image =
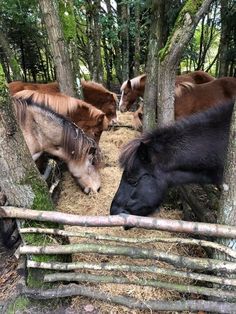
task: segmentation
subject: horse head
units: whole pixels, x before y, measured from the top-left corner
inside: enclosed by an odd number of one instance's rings
[[[70,172],[85,194],[89,194],[91,192],[99,192],[101,184],[101,183],[98,164],[98,156],[100,153],[98,147],[97,148],[96,145],[91,147],[85,157],[81,159],[71,159],[67,161],[68,168]]]
[[[105,111],[108,122],[108,126],[112,126],[118,123],[118,117],[117,119],[116,109],[118,106],[119,102],[116,94],[108,91],[107,96],[108,101],[105,107],[104,113]]]
[[[129,79],[122,84],[121,89],[121,98],[119,104],[119,110],[122,112],[128,111],[131,107],[133,103],[137,100],[139,96],[143,97],[144,93],[145,86],[146,80],[146,74],[142,74],[142,75],[136,77],[130,80]]]
[[[160,174],[155,164],[156,154],[154,150],[146,141],[142,141],[139,139],[134,139],[126,145],[120,157],[120,164],[124,170],[122,176],[119,187],[113,199],[110,210],[110,215],[115,215],[123,213],[141,216],[146,216],[154,212],[158,207],[163,199],[164,193],[167,187],[165,180],[160,179]]]

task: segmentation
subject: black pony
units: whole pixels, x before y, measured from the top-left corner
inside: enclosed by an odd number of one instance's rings
[[[204,112],[198,113],[177,122],[173,125],[157,129],[131,141],[125,146],[119,160],[121,166],[124,170],[119,187],[113,199],[110,210],[111,215],[125,213],[142,216],[147,216],[157,209],[163,200],[165,193],[169,187],[190,183],[213,184],[219,185],[222,182],[224,163],[226,157],[229,135],[230,124],[233,107],[233,103],[229,103],[219,105]]]

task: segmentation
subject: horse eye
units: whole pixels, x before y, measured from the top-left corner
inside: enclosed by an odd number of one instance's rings
[[[130,185],[135,186],[138,184],[138,178],[134,177],[129,177],[128,180],[127,180]]]

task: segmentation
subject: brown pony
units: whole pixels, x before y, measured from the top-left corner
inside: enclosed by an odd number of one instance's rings
[[[179,83],[179,85],[175,92],[175,118],[177,119],[185,117],[190,115],[194,113],[206,110],[210,107],[220,104],[227,103],[236,99],[236,78],[232,77],[221,77],[223,78],[216,79],[210,82],[203,84],[195,84],[188,82]],[[141,105],[138,110],[133,113],[134,119],[134,127],[138,126],[140,130],[142,124],[143,108]]]
[[[216,79],[210,82],[203,84],[198,84],[196,85],[189,82],[180,83],[179,87],[178,92],[175,96],[175,117],[176,119],[188,116],[196,112],[203,111],[209,108],[218,104],[226,103],[232,101],[236,98],[236,78],[232,77],[221,77],[223,78]]]
[[[49,108],[43,107],[36,103],[29,104],[23,100],[15,99],[13,101],[17,120],[23,133],[24,137],[33,159],[37,160],[44,151],[65,161],[70,172],[82,189],[86,194],[92,191],[97,192],[100,188],[100,177],[99,173],[100,151],[96,142],[85,134],[82,129],[78,127],[73,123],[61,115],[56,113]]]
[[[97,82],[81,80],[82,87],[84,96],[84,100],[104,112],[108,120],[110,125],[117,123],[116,107],[118,103],[117,95],[108,90],[101,84],[95,83]],[[56,93],[60,93],[59,84],[56,82],[46,84],[38,83],[28,83],[20,81],[15,81],[10,83],[9,84],[9,88],[12,95],[22,90],[34,90],[49,94]]]
[[[143,97],[145,88],[147,74],[143,74],[130,80],[125,81],[122,85],[121,88],[121,98],[119,104],[119,110],[122,112],[128,111],[132,105],[137,99],[139,97]],[[214,78],[207,73],[203,71],[195,71],[182,75],[176,76],[176,83],[175,81],[176,88],[176,92],[177,92],[179,84],[183,82],[189,82],[195,84],[201,84],[214,80]]]
[[[44,93],[32,90],[23,90],[19,92],[14,94],[14,98],[23,99],[27,101],[27,103],[36,102],[41,105],[49,107],[56,112],[70,118],[75,124],[83,129],[87,135],[93,138],[98,143],[102,133],[102,131],[108,129],[108,122],[104,112],[89,104],[81,100],[71,97],[65,95],[61,93],[46,94]]]

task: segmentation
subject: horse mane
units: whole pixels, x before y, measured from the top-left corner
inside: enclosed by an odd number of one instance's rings
[[[134,89],[138,89],[140,86],[140,82],[142,78],[146,77],[146,74],[141,74],[143,75],[140,75],[131,79],[130,81],[131,83],[131,88]],[[125,88],[127,84],[128,80],[127,80],[122,84],[121,89],[122,92]]]
[[[110,91],[101,84],[94,81],[91,81],[81,80],[82,87],[84,87],[88,89],[94,89],[92,90],[99,94],[110,94],[113,98],[116,103],[118,103],[118,99],[116,94]]]
[[[14,97],[22,100],[26,100],[28,104],[32,102],[40,105],[48,107],[60,114],[69,116],[76,112],[80,108],[86,108],[89,114],[89,119],[95,119],[101,115],[102,111],[91,105],[87,103],[82,100],[71,97],[64,94],[60,93],[47,94],[39,91],[29,90],[23,90],[13,95]]]
[[[176,84],[175,91],[175,96],[179,97],[183,95],[184,91],[190,92],[193,88],[194,88],[195,84],[191,82],[189,82],[185,81],[187,82],[182,82],[177,85]]]
[[[191,131],[192,127],[200,130],[207,125],[213,125],[218,128],[222,123],[230,125],[231,114],[234,106],[234,102],[228,101],[224,103],[220,103],[204,112],[199,112],[175,122],[175,123],[171,125],[158,128],[150,132],[145,132],[138,137],[132,140],[123,146],[119,157],[119,161],[121,168],[124,168],[128,171],[130,171],[134,163],[139,147],[141,143],[148,144],[152,144],[153,147],[157,152],[161,152],[163,148],[174,143],[178,137],[183,139],[185,134]]]
[[[97,92],[100,93],[111,93],[110,91],[106,89],[103,85],[94,81],[91,81],[81,80],[82,87],[86,86],[87,88],[91,88]]]
[[[17,120],[24,125],[26,121],[28,110],[33,114],[39,114],[49,118],[56,124],[62,128],[62,146],[66,153],[69,158],[75,160],[82,159],[86,157],[90,152],[91,148],[96,148],[96,153],[94,161],[97,165],[100,161],[100,151],[95,141],[91,138],[86,135],[82,129],[68,119],[62,115],[53,111],[53,110],[47,107],[43,107],[40,103],[33,101],[29,103],[22,99],[17,98],[13,97],[13,104],[15,108]]]

